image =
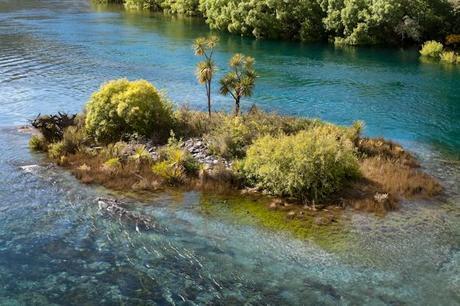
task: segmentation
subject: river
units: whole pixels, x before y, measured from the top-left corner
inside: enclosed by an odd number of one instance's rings
[[[27,145],[29,135],[18,132],[17,128],[39,113],[79,112],[90,95],[102,82],[119,77],[147,79],[166,92],[176,104],[205,110],[204,88],[194,79],[194,66],[198,60],[193,54],[191,45],[195,37],[209,33],[207,26],[197,19],[168,17],[156,14],[129,13],[114,7],[99,7],[82,0],[0,0],[0,305],[239,305],[244,303],[258,305],[459,305],[460,299],[460,67],[421,61],[415,49],[339,48],[330,45],[258,40],[223,34],[216,55],[220,75],[224,74],[226,62],[234,52],[241,52],[255,57],[259,76],[254,96],[242,101],[245,109],[254,104],[268,111],[319,118],[346,125],[357,119],[366,121],[366,135],[388,137],[405,145],[419,157],[425,170],[439,178],[446,190],[444,196],[431,201],[409,201],[402,203],[401,209],[384,217],[346,211],[337,225],[326,228],[292,228],[282,219],[274,226],[265,219],[282,218],[277,214],[267,215],[263,203],[254,200],[193,192],[172,191],[155,194],[141,200],[131,200],[130,209],[152,216],[158,226],[155,230],[137,232],[135,227],[99,212],[95,198],[113,194],[100,187],[83,185],[63,170],[49,165],[43,155],[29,152]],[[215,93],[216,109],[229,110],[232,101]]]

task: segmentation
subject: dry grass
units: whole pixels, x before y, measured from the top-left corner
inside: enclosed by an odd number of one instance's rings
[[[432,177],[417,168],[407,166],[396,160],[385,159],[378,157],[364,159],[361,163],[361,170],[365,178],[380,185],[385,192],[399,197],[410,198],[416,197],[427,198],[432,197],[438,194],[442,191],[442,188],[438,182]]]
[[[79,152],[68,156],[65,167],[69,168],[76,177],[85,184],[100,184],[110,189],[122,191],[133,190],[145,190],[154,191],[159,189],[163,183],[162,179],[154,175],[150,168],[150,165],[140,164],[130,161],[121,163],[121,168],[117,169],[108,169],[104,166],[106,159],[99,155],[91,155],[83,152]]]

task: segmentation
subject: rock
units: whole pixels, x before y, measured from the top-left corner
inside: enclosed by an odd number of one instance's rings
[[[317,216],[314,220],[315,224],[320,225],[326,225],[330,224],[334,222],[336,222],[335,218],[333,214],[325,214],[327,215]]]
[[[295,217],[296,213],[295,211],[289,211],[287,215],[287,216],[291,218]]]

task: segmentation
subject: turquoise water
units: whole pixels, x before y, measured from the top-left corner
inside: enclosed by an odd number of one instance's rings
[[[134,14],[92,6],[87,1],[25,0],[0,0],[0,7],[0,235],[0,305],[170,305],[216,304],[225,305],[249,304],[382,305],[460,305],[460,67],[421,62],[415,50],[335,48],[327,45],[313,45],[275,41],[260,41],[222,34],[216,58],[223,74],[226,60],[236,51],[255,56],[260,77],[254,96],[242,102],[246,108],[254,103],[265,109],[290,114],[318,117],[338,123],[348,123],[358,119],[366,120],[368,135],[382,135],[401,142],[419,155],[426,170],[438,177],[447,189],[443,198],[427,202],[415,201],[403,203],[401,210],[382,218],[367,214],[345,213],[339,229],[324,230],[302,240],[288,231],[275,231],[261,225],[252,209],[257,203],[197,193],[159,193],[142,202],[133,201],[129,208],[153,216],[159,228],[149,232],[137,232],[134,226],[99,212],[95,199],[110,192],[100,188],[80,184],[66,172],[48,165],[43,156],[30,153],[27,148],[28,135],[19,133],[15,128],[39,113],[62,111],[77,112],[100,83],[117,77],[144,78],[165,89],[175,102],[201,109],[205,107],[204,90],[196,83],[193,73],[196,61],[190,46],[195,37],[208,33],[207,27],[198,20]],[[215,94],[215,108],[230,109],[232,102]],[[248,210],[244,223],[234,210]]]

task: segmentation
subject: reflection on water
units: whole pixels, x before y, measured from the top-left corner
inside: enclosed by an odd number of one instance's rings
[[[342,48],[275,41],[257,41],[223,34],[216,59],[222,68],[232,52],[244,52],[256,57],[260,78],[255,95],[248,102],[287,113],[315,116],[341,123],[363,118],[367,123],[367,133],[386,135],[404,143],[419,155],[428,171],[440,178],[447,191],[443,198],[433,201],[404,203],[401,210],[383,218],[365,214],[345,212],[334,226],[322,227],[309,220],[304,223],[289,222],[280,214],[268,214],[263,202],[191,192],[157,194],[142,202],[133,202],[128,208],[152,216],[160,230],[137,232],[134,227],[99,211],[94,199],[111,194],[102,188],[82,185],[61,169],[49,166],[43,156],[29,153],[26,136],[10,126],[24,123],[39,112],[79,111],[90,94],[102,82],[116,77],[145,78],[168,90],[174,101],[202,108],[202,88],[194,81],[193,68],[197,60],[189,47],[195,37],[208,32],[207,27],[197,20],[133,14],[89,5],[85,0],[0,1],[0,186],[0,305],[66,305],[243,304],[294,304],[451,305],[460,303],[460,167],[457,157],[460,149],[459,104],[460,71],[456,68],[420,62],[415,51]],[[216,107],[227,109],[231,102],[216,95]]]

